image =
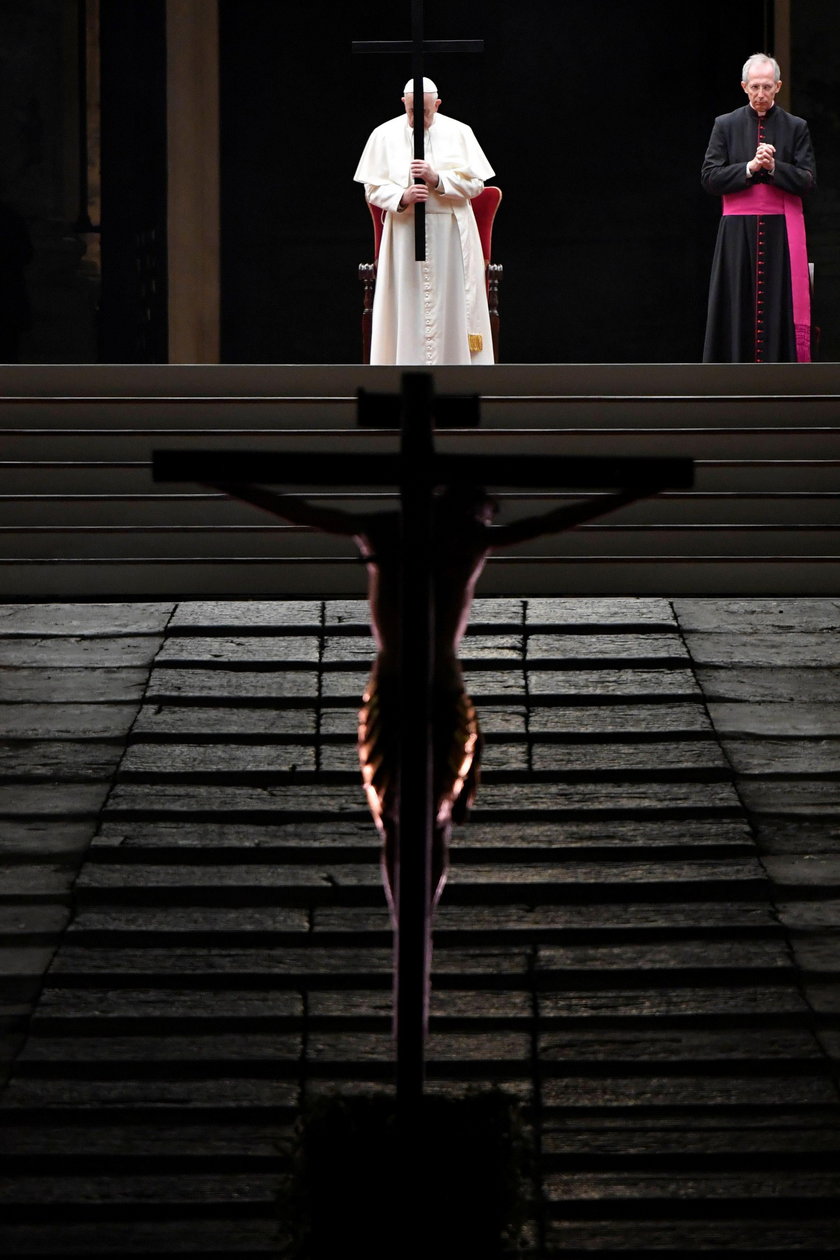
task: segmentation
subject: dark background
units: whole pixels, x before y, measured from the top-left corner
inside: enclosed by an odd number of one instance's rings
[[[480,6],[461,0],[426,0],[427,38],[484,38],[485,54],[428,55],[426,66],[442,97],[441,111],[472,124],[505,196],[496,222],[494,260],[503,264],[501,358],[515,362],[696,361],[701,355],[708,276],[720,205],[699,188],[699,170],[714,116],[742,104],[739,73],[745,56],[772,43],[772,5],[759,0],[677,5],[671,0],[489,0]],[[223,356],[227,361],[352,362],[359,358],[357,264],[371,259],[370,229],[361,186],[351,180],[369,130],[401,110],[400,95],[410,69],[408,57],[351,55],[351,40],[407,37],[409,1],[345,6],[327,22],[322,6],[286,6],[266,0],[222,0]]]
[[[103,185],[101,314],[98,329],[98,357],[107,362],[166,362],[168,351],[166,221],[167,186],[166,155],[166,52],[164,0],[136,0],[120,4],[107,0],[100,7]]]
[[[429,38],[484,38],[485,54],[429,56],[427,69],[441,88],[444,112],[472,124],[505,192],[495,231],[494,261],[503,264],[501,354],[506,362],[693,362],[701,354],[708,278],[720,206],[699,189],[699,171],[714,116],[741,105],[740,68],[749,52],[773,49],[773,0],[707,0],[690,6],[664,0],[425,0]],[[370,221],[354,171],[370,129],[398,113],[409,57],[352,55],[352,40],[409,36],[410,0],[372,0],[356,7],[272,0],[221,0],[222,357],[225,362],[359,362],[361,295],[357,265],[372,258]],[[26,271],[33,321],[22,337],[24,362],[165,362],[167,353],[166,56],[164,0],[101,0],[101,222],[86,223],[84,72],[80,62],[88,0],[3,0],[0,4],[0,199],[26,220],[35,256]],[[816,266],[815,318],[822,330],[820,358],[840,361],[840,7],[837,0],[791,0],[791,55],[783,69],[794,112],[810,120],[820,184],[806,204],[809,253]]]

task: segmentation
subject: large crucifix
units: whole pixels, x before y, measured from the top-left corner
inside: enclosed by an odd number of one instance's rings
[[[430,991],[432,914],[445,868],[440,820],[448,805],[439,786],[441,703],[454,694],[452,680],[460,677],[457,647],[466,625],[474,587],[490,551],[571,527],[667,487],[682,488],[693,483],[691,459],[441,454],[434,450],[434,421],[462,429],[477,422],[477,398],[435,397],[430,374],[407,373],[400,396],[360,396],[360,424],[402,428],[399,454],[288,454],[234,451],[159,451],[154,456],[155,480],[208,483],[291,521],[354,537],[368,566],[372,617],[379,650],[373,677],[391,687],[390,718],[386,706],[381,709],[378,757],[392,766],[379,805],[385,821],[384,875],[395,930],[394,998],[397,1102],[404,1112],[416,1112],[423,1098],[425,1045]],[[491,525],[492,503],[480,485],[618,490],[504,525]],[[315,507],[304,500],[262,488],[269,485],[398,486],[400,513],[357,514]]]
[[[411,57],[411,70],[413,82],[413,158],[421,161],[424,157],[424,94],[423,90],[424,56],[425,52],[443,52],[447,51],[482,52],[484,48],[483,40],[425,40],[424,35],[424,11],[423,0],[411,0],[411,39],[401,41],[354,41],[352,47],[353,53],[408,53]],[[421,200],[414,205],[415,225],[415,261],[426,261],[425,227],[425,206]]]

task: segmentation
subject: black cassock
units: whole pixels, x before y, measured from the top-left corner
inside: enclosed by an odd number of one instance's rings
[[[712,268],[703,361],[708,362],[785,362],[798,360],[794,323],[790,263],[786,218],[783,213],[765,214],[724,214],[720,221]],[[716,119],[700,175],[702,186],[710,194],[720,196],[738,193],[763,182],[800,198],[815,185],[815,162],[807,122],[775,106],[761,120],[750,104]],[[760,139],[775,146],[775,174],[764,172],[748,179],[746,165],[754,156]]]

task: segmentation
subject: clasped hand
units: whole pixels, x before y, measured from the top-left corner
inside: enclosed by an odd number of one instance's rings
[[[439,175],[431,166],[428,161],[421,159],[415,159],[410,164],[410,173],[413,180],[421,179],[425,181],[428,186],[433,187],[437,185],[439,179]]]
[[[750,168],[753,174],[757,173],[761,168],[772,172],[775,166],[775,145],[763,142],[758,145],[755,156],[749,164]]]
[[[412,183],[402,195],[400,204],[406,206],[418,202],[427,202],[429,195],[429,190],[437,186],[439,179],[439,175],[426,160],[419,159],[411,161],[409,170],[412,180],[423,180],[423,183]]]
[[[422,184],[410,184],[399,200],[399,205],[412,205],[416,202],[428,202],[428,188],[437,188],[437,184],[441,177],[421,156],[407,168],[413,179],[421,179],[427,182]]]

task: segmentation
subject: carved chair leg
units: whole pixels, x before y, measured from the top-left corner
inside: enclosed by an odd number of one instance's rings
[[[375,289],[376,271],[376,264],[359,264],[359,277],[363,287],[363,307],[361,321],[362,343],[362,364],[370,364],[373,302]]]
[[[501,264],[495,264],[489,263],[486,268],[489,312],[495,362],[499,362],[499,345],[500,325],[499,302],[499,286],[503,268]]]

